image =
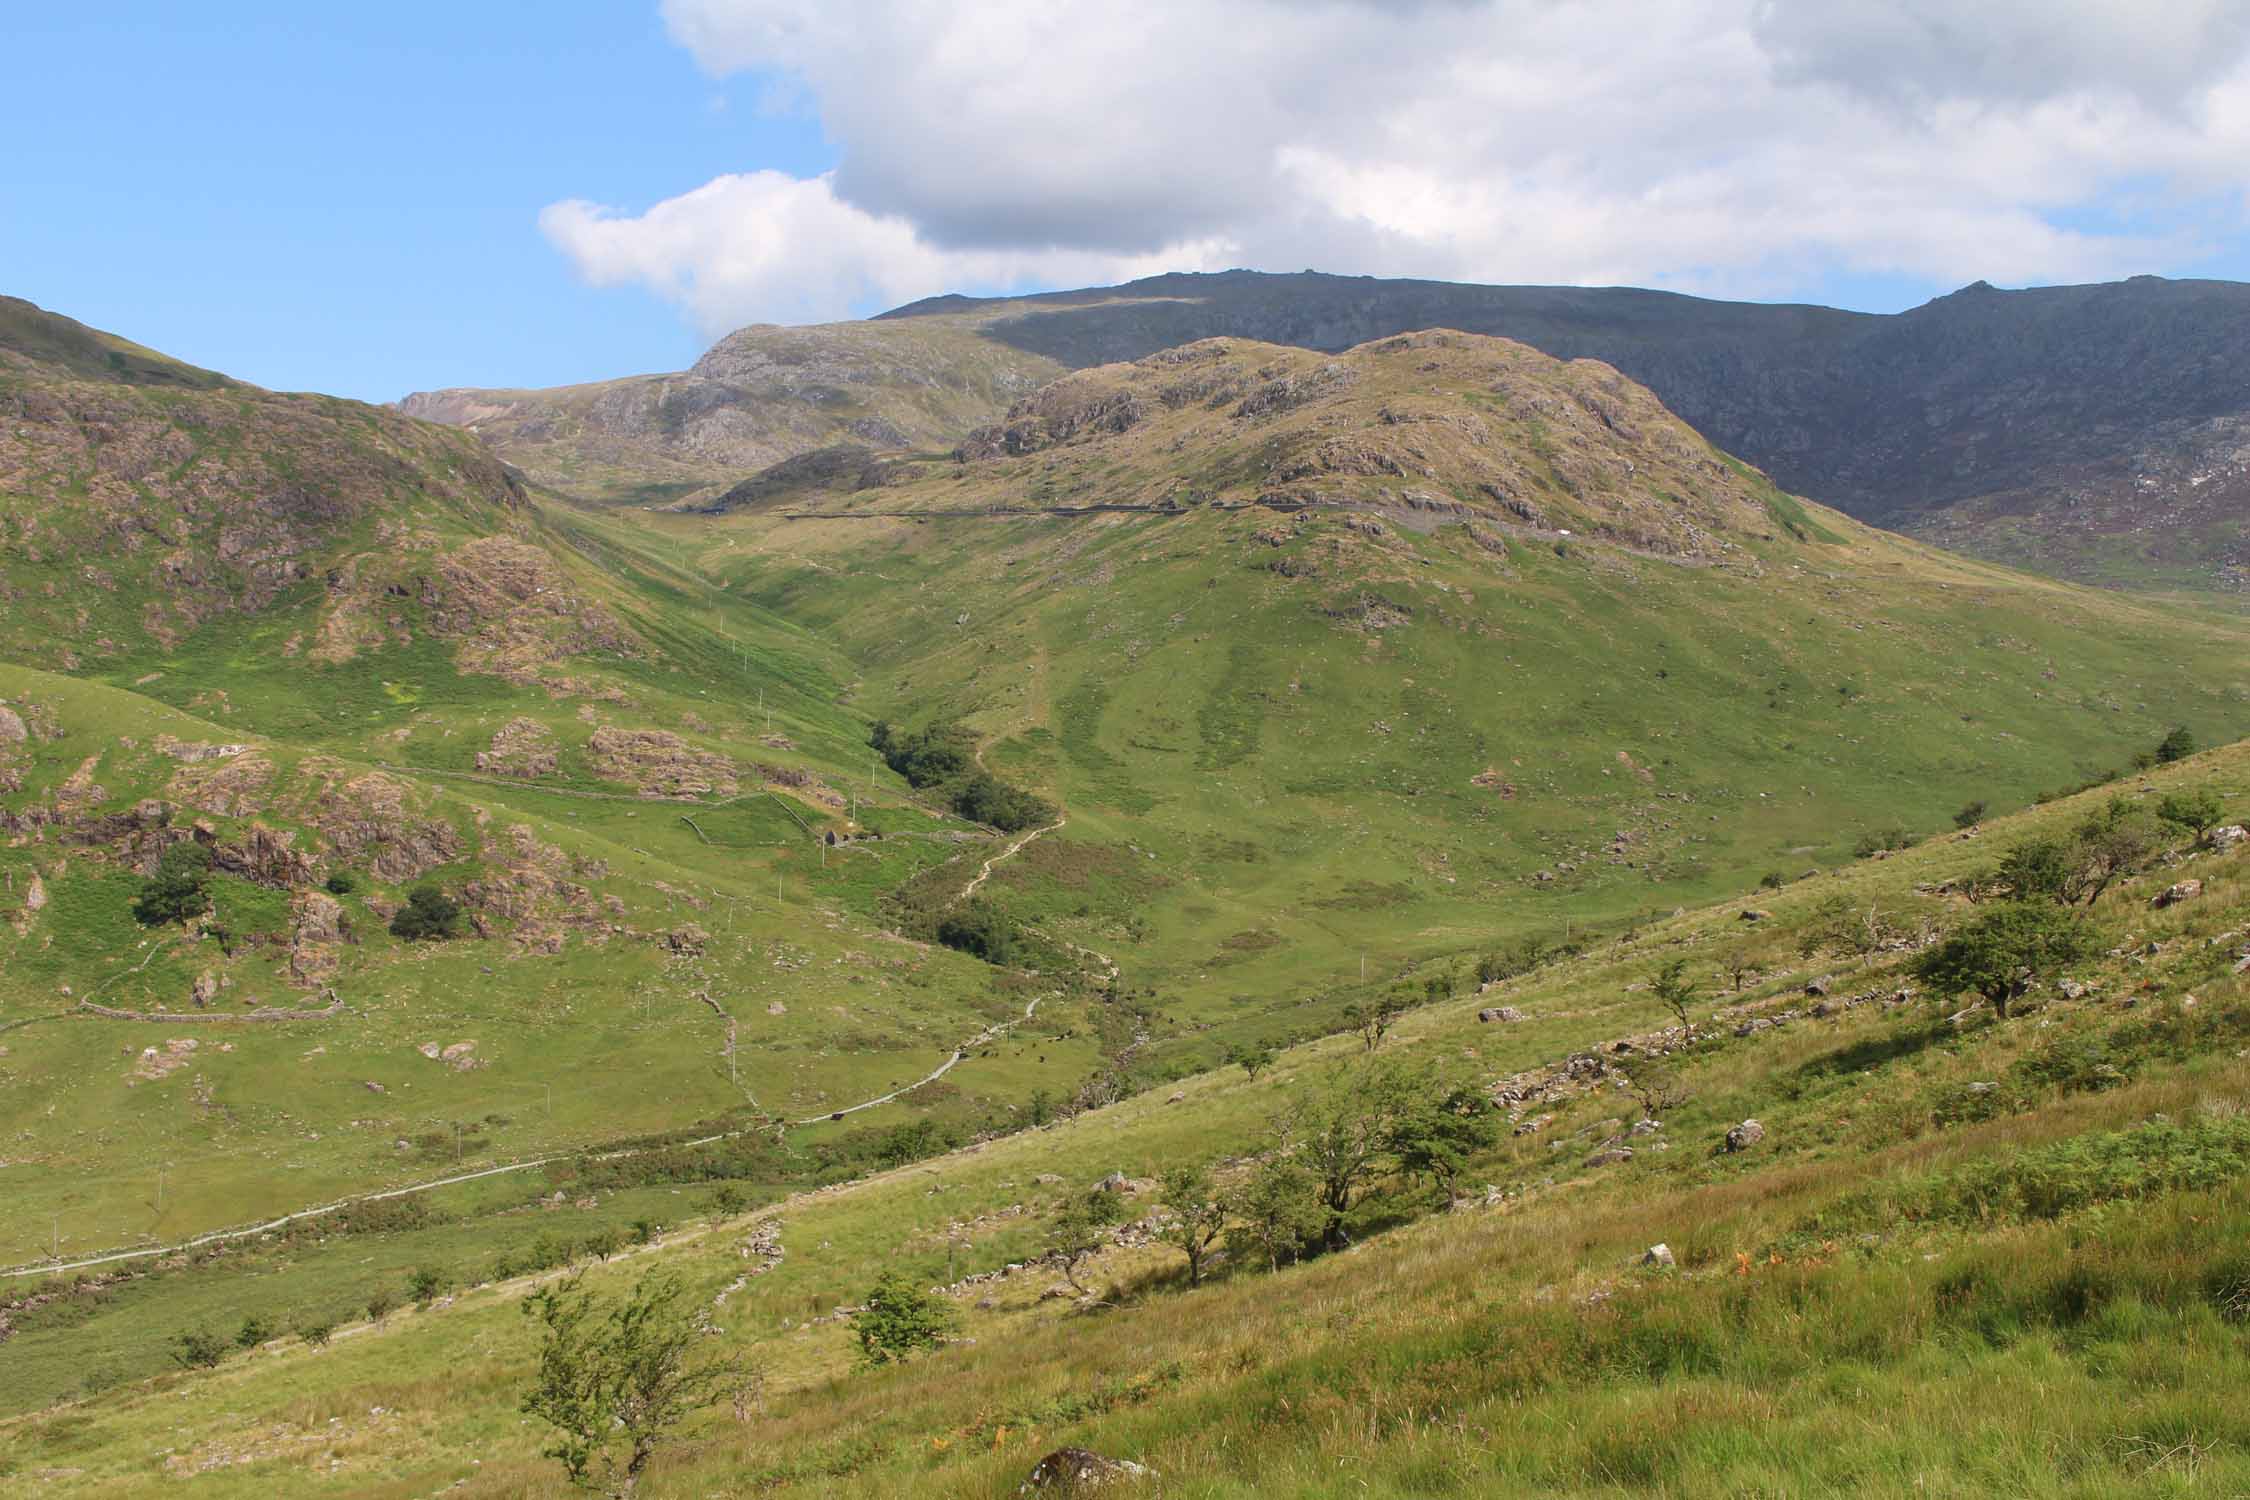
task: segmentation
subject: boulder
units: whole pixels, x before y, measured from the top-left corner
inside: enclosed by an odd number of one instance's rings
[[[1770,920],[1772,915],[1769,911],[1757,909],[1745,909],[1739,913],[1739,919],[1746,922],[1759,922]]]
[[[1662,1122],[1652,1118],[1644,1118],[1633,1123],[1628,1134],[1635,1136],[1645,1136],[1652,1135],[1662,1130]]]
[[[1828,976],[1822,976],[1809,981],[1804,985],[1804,993],[1809,996],[1820,997],[1827,997],[1831,990],[1832,979]]]
[[[19,744],[28,740],[28,730],[24,720],[12,709],[0,704],[0,744]]]
[[[1641,1259],[1641,1263],[1644,1267],[1663,1268],[1669,1269],[1676,1267],[1676,1259],[1667,1244],[1659,1243],[1650,1247]]]
[[[1745,1120],[1727,1131],[1725,1137],[1725,1149],[1730,1152],[1745,1151],[1762,1142],[1766,1134],[1765,1128],[1760,1121],[1754,1118]]]
[[[662,940],[667,951],[677,956],[688,957],[701,956],[706,950],[710,941],[708,932],[696,923],[688,923],[667,933]]]
[[[1516,1007],[1502,1006],[1479,1010],[1477,1019],[1481,1023],[1517,1023],[1525,1019],[1523,1015]]]
[[[1584,1165],[1591,1167],[1599,1167],[1616,1164],[1631,1160],[1635,1153],[1631,1147],[1621,1146],[1612,1146],[1596,1152],[1586,1158]]]
[[[2151,901],[2151,907],[2166,908],[2199,897],[2204,889],[2201,879],[2189,879],[2174,884],[2168,887]]]
[[[1066,1495],[1095,1492],[1115,1485],[1128,1483],[1153,1476],[1145,1466],[1129,1460],[1112,1459],[1081,1448],[1065,1447],[1048,1454],[1036,1464],[1017,1493],[1025,1495],[1046,1492]]]
[[[2250,829],[2239,824],[2219,826],[2213,829],[2206,835],[2205,842],[2213,851],[2224,852],[2250,840]]]

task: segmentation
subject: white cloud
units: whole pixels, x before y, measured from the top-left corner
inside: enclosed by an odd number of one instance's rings
[[[2250,168],[2250,2],[2178,0],[2158,8],[2123,0],[1667,0],[1142,0],[1131,6],[1076,0],[662,0],[670,31],[714,77],[750,70],[800,93],[839,153],[833,173],[808,180],[767,172],[723,178],[634,216],[556,204],[542,222],[588,277],[645,282],[680,302],[709,331],[752,318],[814,319],[958,286],[1085,284],[1156,269],[1237,264],[1505,281],[1632,282],[1786,296],[1840,270],[1904,274],[1938,282],[2082,279],[2174,265],[2202,252],[2215,198],[2238,206]],[[2127,185],[2137,209],[2131,233],[2087,229]]]
[[[596,286],[640,282],[680,305],[703,333],[715,337],[751,321],[795,323],[831,320],[872,304],[892,305],[968,285],[1014,287],[1107,282],[1170,269],[1201,269],[1212,257],[1212,247],[1184,243],[1148,257],[1049,249],[948,251],[933,246],[903,217],[870,213],[838,199],[829,176],[802,179],[772,170],[724,176],[634,216],[620,215],[580,199],[553,203],[539,215],[542,231]]]

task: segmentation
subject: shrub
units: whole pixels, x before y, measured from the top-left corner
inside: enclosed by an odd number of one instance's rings
[[[209,1368],[218,1366],[227,1355],[228,1342],[206,1329],[190,1329],[175,1334],[171,1340],[171,1354],[174,1361],[184,1368]]]
[[[444,940],[459,937],[463,913],[458,903],[435,884],[423,884],[410,891],[407,903],[392,919],[389,929],[393,935],[409,941]]]
[[[212,857],[209,848],[192,840],[170,846],[161,854],[156,873],[145,882],[131,912],[144,925],[155,926],[182,922],[212,910],[207,886]]]
[[[963,781],[953,794],[952,803],[955,811],[965,818],[1008,832],[1018,832],[1052,823],[1056,815],[1054,806],[1030,793],[1001,781],[987,773],[977,772]]]
[[[255,1314],[246,1316],[235,1338],[237,1346],[246,1350],[253,1349],[264,1343],[273,1336],[273,1331],[261,1316]]]
[[[851,1319],[864,1364],[878,1366],[906,1359],[916,1352],[940,1347],[954,1325],[955,1310],[945,1298],[917,1287],[896,1272],[885,1272]]]
[[[967,953],[996,965],[1007,965],[1013,959],[1016,949],[1016,925],[1009,917],[981,899],[972,899],[959,908],[942,916],[936,925],[935,936],[941,945]]]
[[[425,1309],[445,1292],[450,1283],[449,1275],[442,1270],[431,1267],[419,1267],[410,1273],[408,1280],[408,1294],[417,1307]]]
[[[335,1319],[322,1315],[313,1315],[297,1323],[294,1330],[306,1345],[316,1348],[324,1347],[330,1342],[335,1326]]]
[[[1786,885],[1785,877],[1779,872],[1770,871],[1761,876],[1759,883],[1760,889],[1771,890],[1780,890]]]
[[[1888,828],[1868,831],[1862,834],[1856,843],[1854,851],[1857,857],[1867,858],[1877,854],[1910,847],[1915,841],[1912,835],[1902,827],[1894,825]]]
[[[326,889],[330,894],[341,897],[352,894],[359,889],[359,880],[352,872],[340,870],[329,875],[324,883]]]
[[[2174,726],[2159,743],[2154,752],[2155,761],[2160,764],[2174,763],[2196,753],[2196,742],[2190,730],[2184,726]]]
[[[1964,804],[1953,816],[1954,826],[1959,829],[1967,829],[1975,826],[1983,820],[1988,808],[1988,803],[1980,798]]]

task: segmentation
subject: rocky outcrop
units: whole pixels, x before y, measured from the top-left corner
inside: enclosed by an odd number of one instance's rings
[[[336,856],[345,863],[364,863],[378,880],[401,884],[459,857],[465,845],[457,829],[444,819],[418,815],[410,805],[411,789],[406,782],[382,772],[370,772],[339,783],[332,773],[311,797],[307,820],[332,843]],[[306,762],[306,771],[327,771],[332,766]]]
[[[494,733],[489,750],[477,752],[474,764],[480,773],[526,779],[532,779],[553,774],[557,768],[559,759],[552,731],[539,721],[520,716],[510,720]]]
[[[1021,1495],[1042,1494],[1072,1495],[1095,1493],[1151,1477],[1151,1471],[1137,1462],[1109,1458],[1082,1448],[1065,1447],[1048,1454],[1038,1462],[1018,1490]]]
[[[591,734],[587,747],[596,774],[606,780],[633,787],[645,796],[687,798],[714,794],[731,795],[739,788],[735,766],[726,756],[693,746],[673,732],[653,729],[623,729],[604,725]]]

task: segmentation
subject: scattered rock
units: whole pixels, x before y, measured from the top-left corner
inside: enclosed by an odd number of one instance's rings
[[[663,944],[667,951],[675,955],[689,957],[700,956],[705,952],[709,942],[709,933],[699,925],[690,922],[664,935]]]
[[[1765,1128],[1760,1121],[1754,1118],[1745,1120],[1727,1131],[1725,1137],[1725,1149],[1730,1152],[1742,1152],[1762,1142],[1766,1134]]]
[[[2059,993],[2066,999],[2075,1001],[2084,998],[2088,992],[2088,986],[2074,979],[2065,978],[2057,981],[2056,987]]]
[[[206,970],[199,974],[192,985],[190,995],[193,1004],[199,1008],[207,1007],[218,994],[220,987],[220,980],[216,971]]]
[[[0,744],[19,744],[28,740],[28,730],[24,720],[12,709],[0,704]]]
[[[2151,907],[2166,908],[2199,897],[2203,890],[2203,882],[2199,879],[2189,879],[2171,885],[2150,902]]]
[[[1677,1265],[1674,1255],[1666,1243],[1657,1243],[1648,1249],[1640,1261],[1643,1266],[1661,1268],[1673,1268]]]
[[[1043,1491],[1066,1494],[1093,1492],[1115,1484],[1151,1477],[1151,1472],[1143,1465],[1129,1460],[1111,1459],[1080,1448],[1065,1446],[1039,1460],[1019,1490],[1019,1495]]]
[[[1654,1134],[1662,1130],[1662,1122],[1652,1118],[1644,1118],[1633,1123],[1628,1133],[1634,1136],[1646,1136]]]

